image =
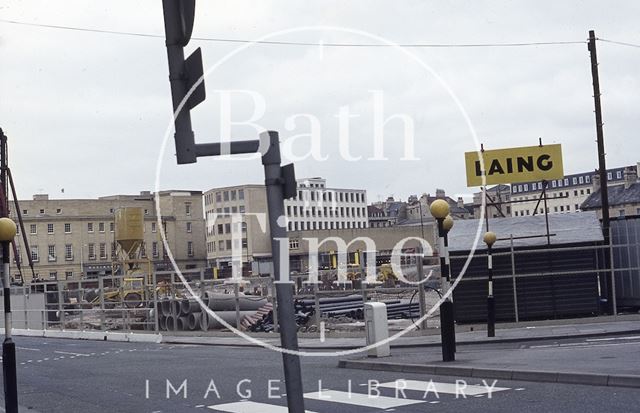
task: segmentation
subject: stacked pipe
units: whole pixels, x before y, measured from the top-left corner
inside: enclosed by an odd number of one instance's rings
[[[221,329],[226,327],[225,323],[233,327],[238,327],[238,320],[242,326],[250,325],[244,319],[256,320],[272,309],[266,308],[267,302],[266,298],[243,295],[238,296],[236,305],[236,296],[231,294],[206,293],[202,300],[216,315],[212,317],[208,312],[203,310],[198,302],[194,299],[165,299],[158,302],[157,308],[158,326],[161,331],[192,331],[199,330],[206,331],[212,329]],[[149,313],[152,320],[155,315],[156,309],[152,309]]]

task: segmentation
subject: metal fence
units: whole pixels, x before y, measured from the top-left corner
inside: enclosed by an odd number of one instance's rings
[[[67,280],[34,283],[23,287],[11,287],[15,328],[44,330],[150,332],[219,332],[224,326],[207,314],[193,298],[197,297],[228,324],[246,331],[278,332],[276,298],[273,280],[268,277],[244,277],[241,284],[229,279],[214,279],[211,274],[203,270],[187,270],[182,273],[187,282],[188,288],[175,272],[158,272],[133,276],[112,276],[86,280]],[[299,332],[315,334],[324,334],[336,329],[342,324],[354,334],[363,336],[362,308],[367,301],[383,301],[389,305],[389,318],[416,319],[426,311],[427,305],[437,301],[438,293],[432,288],[425,299],[416,285],[404,283],[394,278],[372,284],[363,282],[361,273],[345,282],[338,282],[336,271],[321,271],[318,284],[309,283],[309,274],[292,275]],[[417,263],[402,267],[408,278],[415,281],[418,276]],[[439,274],[427,284],[438,284]],[[429,273],[433,266],[426,266],[424,272]]]

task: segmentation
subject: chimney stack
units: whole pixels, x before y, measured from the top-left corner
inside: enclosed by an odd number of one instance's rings
[[[460,208],[464,208],[464,201],[462,197],[458,197],[457,202],[457,206]]]
[[[600,178],[598,170],[596,170],[594,175],[592,175],[591,180],[592,178],[593,192],[597,192],[600,188]]]
[[[637,182],[638,178],[637,171],[632,167],[626,167],[624,171],[624,185],[625,189],[629,189],[629,187]]]

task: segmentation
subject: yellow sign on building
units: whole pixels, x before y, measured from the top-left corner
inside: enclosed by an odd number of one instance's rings
[[[496,150],[486,150],[482,152],[474,151],[465,153],[465,158],[468,187],[487,185],[537,181],[559,179],[564,177],[561,144],[534,146],[502,149]],[[484,162],[484,168],[481,164],[479,154],[481,154]],[[481,181],[484,174],[486,182]]]

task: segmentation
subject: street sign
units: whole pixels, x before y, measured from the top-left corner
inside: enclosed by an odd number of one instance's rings
[[[468,187],[480,186],[485,185],[482,181],[482,175],[486,176],[486,185],[503,184],[559,179],[564,177],[561,144],[511,148],[492,150],[465,152],[465,159]],[[484,162],[484,168],[480,161],[479,154],[481,154]]]

